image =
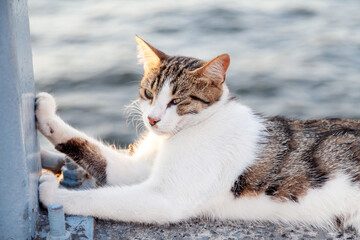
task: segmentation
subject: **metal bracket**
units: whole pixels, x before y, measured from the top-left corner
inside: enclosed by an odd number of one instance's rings
[[[65,221],[63,210],[61,204],[53,204],[48,207],[48,218],[50,226],[50,232],[45,239],[50,240],[66,240],[71,238],[67,238],[71,236],[77,239],[93,239],[94,231],[94,225],[95,221],[93,217],[73,216],[67,216]],[[60,188],[68,188],[85,189],[94,188],[96,184],[95,180],[86,173],[84,169],[79,166],[73,161],[62,154],[45,150],[41,150],[41,155],[43,167],[56,173],[62,172],[62,178],[60,181]],[[42,239],[46,232],[42,229],[37,236]],[[65,228],[65,222],[66,222],[68,233],[64,234],[62,233]],[[41,217],[47,219],[44,215]]]

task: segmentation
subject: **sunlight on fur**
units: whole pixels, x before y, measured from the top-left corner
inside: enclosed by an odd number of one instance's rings
[[[100,188],[78,191],[59,188],[57,178],[49,172],[43,173],[40,180],[40,200],[46,206],[56,201],[62,204],[66,213],[114,220],[164,224],[188,220],[195,217],[276,222],[313,225],[320,228],[333,229],[338,226],[360,228],[360,121],[340,118],[301,120],[278,117],[267,118],[255,113],[230,93],[225,80],[231,57],[227,54],[222,54],[209,61],[188,57],[167,55],[136,36],[140,60],[144,66],[144,74],[139,86],[139,98],[126,107],[129,122],[144,135],[128,150],[119,150],[94,139],[68,125],[56,113],[56,102],[49,93],[39,93],[36,102],[37,128],[55,147],[73,160],[105,186]]]

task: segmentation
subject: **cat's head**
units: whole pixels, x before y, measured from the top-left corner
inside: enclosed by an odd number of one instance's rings
[[[221,98],[224,92],[225,73],[230,63],[230,58],[228,54],[221,55],[207,62],[195,58],[178,56],[169,56],[150,45],[137,36],[139,60],[144,66],[144,75],[140,83],[139,92],[140,104],[144,123],[149,130],[161,135],[173,135],[191,123],[194,118],[198,115],[218,102]]]

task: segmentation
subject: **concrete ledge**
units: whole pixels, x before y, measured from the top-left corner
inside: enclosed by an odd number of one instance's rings
[[[224,221],[212,220],[194,219],[185,223],[172,224],[165,226],[118,222],[101,220],[97,220],[94,239],[102,240],[109,239],[179,239],[192,240],[225,239],[229,240],[240,239],[249,239],[247,240],[260,239],[266,240],[273,239],[315,239],[319,240],[344,239],[360,239],[360,235],[356,235],[355,231],[350,229],[345,231],[331,232],[310,227],[300,226],[279,225],[270,223],[253,223],[241,221]]]
[[[360,239],[360,235],[356,234],[355,230],[351,229],[335,231],[327,231],[308,226],[295,226],[274,224],[265,222],[255,223],[240,221],[223,221],[215,220],[195,219],[186,222],[161,226],[161,225],[118,222],[75,216],[66,216],[67,229],[72,232],[72,239],[94,239],[98,240],[117,239],[167,239],[203,240],[218,239],[234,240],[237,239],[246,239],[250,240],[257,239],[261,240],[284,239],[313,239],[320,240],[343,239]],[[47,211],[41,208],[40,215],[40,220],[38,226],[39,230],[35,239],[46,240],[46,235],[49,230],[47,219]],[[94,222],[96,227],[94,228]]]

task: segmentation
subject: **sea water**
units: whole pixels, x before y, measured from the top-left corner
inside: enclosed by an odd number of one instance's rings
[[[59,113],[67,122],[93,136],[124,146],[132,142],[141,131],[136,132],[134,124],[127,122],[125,106],[138,97],[138,84],[142,76],[142,66],[137,64],[136,56],[135,33],[156,47],[170,55],[192,56],[207,60],[223,53],[230,53],[231,61],[226,80],[232,92],[240,97],[241,101],[267,116],[280,115],[301,118],[338,117],[360,118],[360,0],[307,0],[297,1],[283,0],[261,1],[232,1],[184,0],[180,1],[150,0],[123,1],[117,0],[68,0],[62,1],[30,0],[29,7],[32,41],[34,70],[37,90],[50,92],[55,95],[59,106]]]

